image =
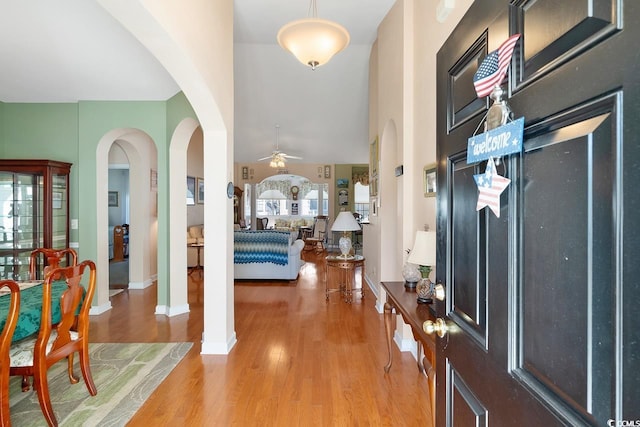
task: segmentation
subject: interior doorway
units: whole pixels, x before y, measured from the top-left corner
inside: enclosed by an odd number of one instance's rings
[[[110,297],[129,287],[129,257],[130,191],[130,165],[126,153],[118,143],[114,143],[109,150],[108,195],[108,227],[109,249],[109,293]]]

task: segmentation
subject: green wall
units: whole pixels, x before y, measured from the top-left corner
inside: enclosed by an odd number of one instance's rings
[[[2,112],[3,125],[2,152],[2,157],[6,159],[46,159],[72,163],[69,186],[70,190],[70,218],[77,218],[78,212],[78,104],[72,103],[52,103],[40,104],[18,103],[5,103]],[[70,241],[77,241],[77,230],[70,230]]]
[[[5,106],[4,102],[0,102],[0,157],[5,158],[6,158],[4,154],[4,145],[5,137],[4,114]]]
[[[96,170],[97,166],[96,151],[99,142],[107,133],[117,129],[133,128],[147,133],[156,144],[158,155],[159,198],[158,251],[159,260],[168,260],[168,229],[170,221],[168,217],[168,149],[170,140],[176,126],[187,117],[197,119],[186,97],[181,92],[166,101],[83,101],[76,103],[42,104],[0,103],[0,155],[4,158],[52,159],[72,163],[70,182],[70,218],[78,218],[80,226],[79,230],[70,230],[70,240],[80,242],[80,259],[97,259]],[[168,262],[158,261],[158,288],[168,289]],[[168,304],[164,297],[160,297],[157,304]]]

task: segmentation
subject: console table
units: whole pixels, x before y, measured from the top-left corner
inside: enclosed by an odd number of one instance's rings
[[[435,338],[423,331],[423,323],[428,320],[436,321],[435,304],[418,304],[415,290],[406,290],[403,282],[380,282],[387,295],[387,299],[384,306],[384,320],[387,337],[388,355],[388,362],[384,369],[388,374],[392,364],[392,341],[395,325],[393,311],[401,315],[404,320],[411,328],[413,335],[417,342],[418,372],[427,373],[429,385],[430,400],[433,419],[433,425],[435,425],[435,389],[436,379]]]
[[[197,265],[191,269],[191,270],[188,275],[191,276],[195,271],[199,271],[202,272],[203,268],[201,264],[201,250],[204,246],[204,244],[202,243],[195,243],[191,244],[186,245],[189,247],[196,248],[197,252]]]

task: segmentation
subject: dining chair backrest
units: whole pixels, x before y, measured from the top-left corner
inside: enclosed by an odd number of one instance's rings
[[[79,353],[80,368],[88,391],[92,396],[98,394],[90,371],[88,346],[89,342],[89,312],[95,291],[96,283],[96,267],[92,261],[87,260],[73,266],[63,267],[50,270],[47,274],[42,285],[42,307],[39,332],[32,345],[27,339],[14,343],[11,352],[11,375],[23,375],[23,391],[25,387],[25,377],[34,377],[33,386],[37,394],[42,412],[50,426],[57,426],[57,420],[52,407],[46,371],[59,360],[68,358],[68,373],[71,383],[79,382],[73,373],[73,354]],[[59,300],[60,312],[60,321],[54,324],[52,320],[52,283],[61,281],[67,285]],[[86,287],[81,283],[88,270],[89,275]],[[30,353],[32,357],[28,357],[25,352]]]
[[[9,386],[10,360],[9,353],[13,335],[15,329],[18,321],[20,301],[20,290],[18,284],[12,280],[4,280],[0,282],[0,289],[8,286],[10,293],[10,301],[9,308],[3,329],[0,338],[0,425],[5,426],[10,426]]]
[[[37,248],[31,252],[29,268],[30,274],[30,280],[44,279],[49,271],[61,267],[61,264],[64,260],[69,266],[73,266],[77,264],[77,254],[75,250],[71,248],[60,249],[42,248]],[[37,277],[39,265],[44,265],[42,278]]]
[[[41,349],[41,356],[46,355],[46,347],[52,332],[51,299],[52,285],[54,281],[65,280],[67,288],[60,297],[61,318],[59,323],[55,325],[57,336],[51,347],[49,354],[59,349],[71,341],[71,331],[76,332],[79,341],[84,338],[88,339],[89,314],[96,284],[96,268],[93,262],[88,260],[76,265],[49,270],[43,285],[43,302],[41,326],[36,345],[36,352]],[[81,282],[86,270],[90,271],[86,290]]]

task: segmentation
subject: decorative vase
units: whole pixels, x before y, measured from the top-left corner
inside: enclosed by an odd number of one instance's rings
[[[416,288],[416,284],[421,278],[421,274],[418,268],[415,264],[409,263],[407,262],[404,266],[402,270],[402,275],[404,279],[405,283],[405,288],[412,289]]]
[[[429,278],[431,271],[431,267],[429,266],[420,265],[419,269],[421,276],[420,280],[416,286],[417,299],[418,303],[426,304],[434,302],[432,299],[434,291],[434,287],[433,284]]]
[[[428,304],[433,302],[432,295],[433,297],[433,284],[429,278],[421,278],[419,282],[417,283],[416,288],[417,299],[418,303],[424,304]]]

